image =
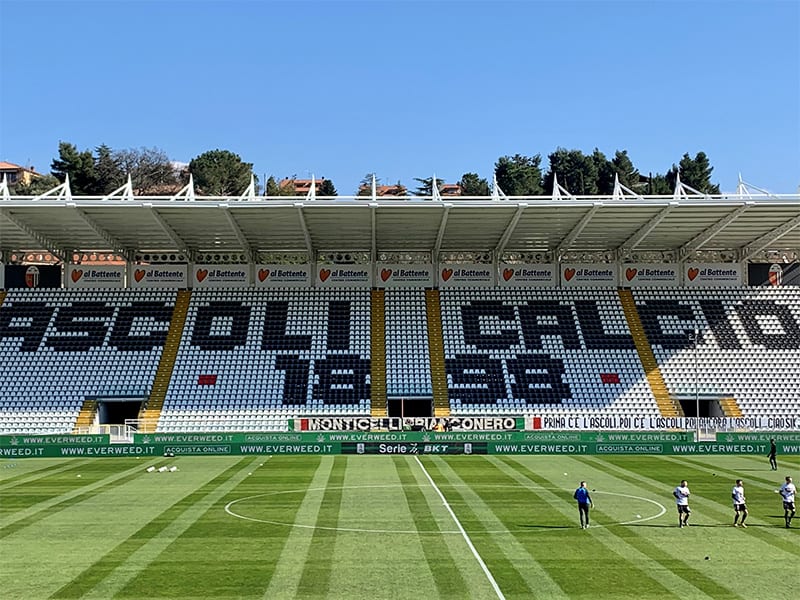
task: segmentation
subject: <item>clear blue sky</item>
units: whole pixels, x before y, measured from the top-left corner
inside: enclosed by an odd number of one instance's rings
[[[715,169],[713,179],[727,192],[735,189],[738,171],[748,181],[777,193],[795,193],[800,185],[800,3],[795,0],[772,1],[586,2],[513,1],[372,2],[170,1],[0,1],[0,159],[48,170],[61,139],[86,150],[104,143],[116,149],[146,146],[162,148],[173,160],[185,162],[205,151],[218,148],[234,151],[263,175],[331,178],[341,195],[353,194],[365,173],[374,172],[388,184],[400,180],[413,189],[413,178],[432,175],[455,182],[467,171],[490,179],[497,157],[516,154],[549,154],[558,146],[590,152],[597,147],[611,157],[616,149],[626,149],[640,172],[664,172],[685,153],[707,152]]]

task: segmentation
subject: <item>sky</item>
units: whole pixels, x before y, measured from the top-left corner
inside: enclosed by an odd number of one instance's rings
[[[453,183],[470,171],[490,180],[499,156],[542,154],[545,169],[548,155],[559,147],[591,153],[597,147],[608,156],[625,149],[641,173],[664,173],[686,153],[706,152],[714,168],[711,180],[732,193],[739,178],[775,193],[800,194],[800,0],[599,1],[274,1],[106,0],[84,1],[0,0],[0,159],[48,172],[61,140],[85,150],[105,144],[114,149],[156,147],[183,163],[210,149],[229,149],[251,164],[263,183],[265,176],[331,179],[340,195],[353,195],[366,174],[375,173],[387,185],[399,181],[414,190],[414,178],[435,177]]]

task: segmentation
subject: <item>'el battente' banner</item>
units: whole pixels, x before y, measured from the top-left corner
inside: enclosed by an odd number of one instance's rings
[[[440,265],[439,270],[439,279],[438,284],[440,288],[457,287],[489,287],[495,285],[494,276],[494,267],[489,264],[458,264],[454,265]]]
[[[637,288],[640,287],[676,287],[680,285],[680,276],[681,274],[680,265],[664,263],[666,264],[624,264],[620,265],[620,286],[625,287]]]
[[[376,287],[381,288],[431,288],[434,284],[434,269],[432,264],[401,264],[377,263],[375,281]]]
[[[234,288],[247,287],[251,285],[251,275],[252,267],[248,264],[228,264],[224,265],[202,264],[195,264],[192,270],[193,274],[191,280],[192,287],[197,289],[208,288]]]
[[[71,289],[78,288],[123,288],[125,285],[125,265],[84,265],[68,264],[67,269],[66,286]]]
[[[617,266],[614,264],[601,263],[597,264],[564,264],[560,265],[561,283],[561,287],[617,287],[618,283],[617,272]]]
[[[558,266],[554,264],[504,264],[499,264],[498,281],[499,287],[557,287],[558,283]]]
[[[311,278],[312,269],[310,264],[285,265],[271,264],[259,264],[255,266],[254,277],[255,288],[293,287],[311,287],[312,276]]]
[[[690,288],[715,287],[737,287],[742,285],[742,272],[739,264],[732,263],[694,264],[688,263],[684,265],[684,286]]]
[[[188,284],[188,265],[184,264],[158,264],[154,265],[129,265],[128,287],[133,288],[160,288],[164,289],[179,288],[187,288]]]
[[[371,265],[360,265],[339,265],[317,266],[316,273],[316,287],[327,288],[343,287],[352,288],[368,288],[372,286],[372,280]]]

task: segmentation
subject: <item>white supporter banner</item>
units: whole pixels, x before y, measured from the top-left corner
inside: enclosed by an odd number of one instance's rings
[[[512,265],[500,263],[499,268],[497,284],[501,287],[556,287],[558,284],[558,267],[554,264],[516,264]]]
[[[677,264],[666,264],[624,264],[620,265],[620,278],[621,286],[634,288],[639,287],[677,287],[680,285],[681,273],[681,267]]]
[[[316,286],[322,288],[333,288],[338,287],[357,288],[372,287],[372,280],[371,265],[329,265],[327,266],[317,266],[316,273]]]
[[[234,288],[247,287],[251,285],[251,278],[252,266],[247,264],[213,265],[207,264],[195,264],[193,267],[193,275],[191,279],[191,286],[196,289],[211,288]]]
[[[432,264],[407,264],[377,263],[375,279],[376,287],[383,288],[418,288],[422,287],[429,288],[433,287],[434,283],[434,269]]]
[[[490,287],[495,285],[494,268],[491,264],[459,264],[457,265],[444,265],[439,267],[439,281],[438,283],[440,288],[456,287]]]
[[[561,282],[561,287],[617,287],[618,283],[617,276],[617,264],[599,263],[601,264],[562,264],[560,268]]]
[[[742,285],[742,271],[739,263],[722,263],[698,264],[686,263],[684,266],[684,280],[683,285],[689,288],[712,287],[738,287]]]
[[[67,268],[66,287],[71,289],[82,288],[123,288],[125,285],[125,265],[82,265],[68,264]]]
[[[691,417],[674,417],[587,415],[570,415],[560,414],[545,416],[528,416],[525,423],[526,429],[539,430],[573,430],[582,431],[615,430],[633,431],[640,430],[695,430],[698,426],[698,419]],[[768,417],[764,416],[738,417],[700,417],[699,428],[704,431],[731,431],[750,430],[793,431],[800,429],[800,416],[794,415]]]
[[[188,288],[188,265],[184,264],[157,264],[155,265],[130,265],[128,277],[128,287],[137,289],[142,288]]]

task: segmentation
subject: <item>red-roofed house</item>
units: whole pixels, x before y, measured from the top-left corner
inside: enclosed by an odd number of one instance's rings
[[[42,176],[31,167],[23,167],[10,162],[0,161],[0,181],[5,177],[9,186],[14,186],[18,184],[28,185],[32,180]]]

